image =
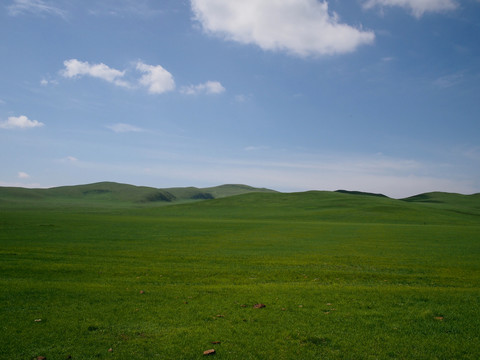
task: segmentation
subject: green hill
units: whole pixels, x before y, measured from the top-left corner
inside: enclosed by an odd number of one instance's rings
[[[92,184],[71,186],[66,186],[44,189],[8,188],[4,187],[0,189],[0,201],[7,201],[11,203],[49,203],[53,202],[59,204],[67,203],[70,204],[80,204],[85,203],[93,205],[96,203],[108,204],[106,203],[124,203],[154,201],[171,201],[173,197],[164,191],[158,189],[146,187],[140,187],[129,185],[110,182],[101,182]]]
[[[453,193],[437,192],[430,192],[406,198],[402,200],[411,203],[419,204],[431,209],[441,209],[459,214],[479,216],[480,212],[480,193],[469,195],[465,195]]]
[[[161,189],[157,188],[124,184],[112,182],[101,182],[83,185],[57,187],[46,189],[32,189],[12,187],[0,187],[0,203],[20,204],[24,205],[29,202],[39,204],[44,203],[89,205],[117,205],[122,204],[126,205],[131,204],[153,204],[162,205],[181,202],[189,202],[197,200],[202,200],[226,197],[253,192],[273,192],[273,190],[256,188],[244,185],[223,185],[215,187],[203,188],[190,187]]]
[[[429,192],[410,197],[403,199],[403,201],[420,203],[426,203],[443,204],[447,206],[472,206],[480,208],[480,193],[469,195],[464,195],[455,193],[437,192]]]
[[[201,200],[221,198],[238,195],[255,192],[269,192],[273,193],[276,191],[264,188],[257,188],[246,185],[236,184],[227,184],[219,186],[203,188],[189,187],[180,187],[163,189],[167,192],[175,196],[175,199],[182,200]]]

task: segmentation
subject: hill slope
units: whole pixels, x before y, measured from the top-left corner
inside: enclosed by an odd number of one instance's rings
[[[359,223],[425,224],[465,224],[480,225],[480,216],[479,201],[473,200],[470,205],[444,207],[437,204],[426,204],[393,199],[387,197],[322,191],[309,191],[297,193],[250,193],[232,197],[219,198],[213,201],[176,205],[166,208],[159,208],[153,212],[159,216],[164,216],[221,219],[242,219],[250,221],[263,220],[279,220],[287,222],[304,221]]]
[[[480,215],[480,193],[469,195],[465,195],[453,193],[437,192],[430,192],[402,199],[403,201],[411,203],[420,204],[426,207],[434,209],[443,209],[449,211],[467,215]]]

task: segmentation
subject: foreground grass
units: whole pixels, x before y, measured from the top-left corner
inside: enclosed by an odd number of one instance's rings
[[[460,215],[452,218],[453,226],[442,220],[430,225],[421,219],[416,224],[406,212],[393,223],[386,220],[363,222],[358,218],[334,217],[336,209],[321,218],[312,213],[298,216],[271,211],[262,218],[248,206],[240,205],[250,197],[242,197],[229,215],[221,204],[233,205],[227,200],[152,209],[119,209],[35,208],[2,210],[0,217],[0,359],[30,359],[42,356],[53,359],[201,359],[205,350],[215,347],[217,359],[480,359],[480,225],[470,216],[463,224]],[[264,303],[266,308],[253,309],[255,303]]]

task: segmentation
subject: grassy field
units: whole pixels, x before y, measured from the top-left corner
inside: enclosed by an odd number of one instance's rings
[[[204,350],[216,349],[215,359],[480,359],[480,196],[432,193],[403,200],[347,193],[313,192],[290,194],[254,192],[236,196],[165,206],[163,202],[148,203],[136,201],[149,193],[126,197],[84,189],[75,196],[60,191],[54,196],[32,191],[25,196],[23,190],[4,189],[0,199],[0,359],[32,359],[43,356],[49,359],[202,359]],[[254,308],[257,303],[266,304],[264,308]]]

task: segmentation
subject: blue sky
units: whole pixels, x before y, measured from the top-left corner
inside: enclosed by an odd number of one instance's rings
[[[480,0],[356,0],[352,1],[278,0],[134,0],[1,0],[0,9],[0,186],[47,187],[110,181],[158,187],[187,186],[205,187],[227,183],[242,183],[284,191],[348,189],[383,193],[392,197],[404,197],[428,191],[445,191],[469,194],[480,190]]]

